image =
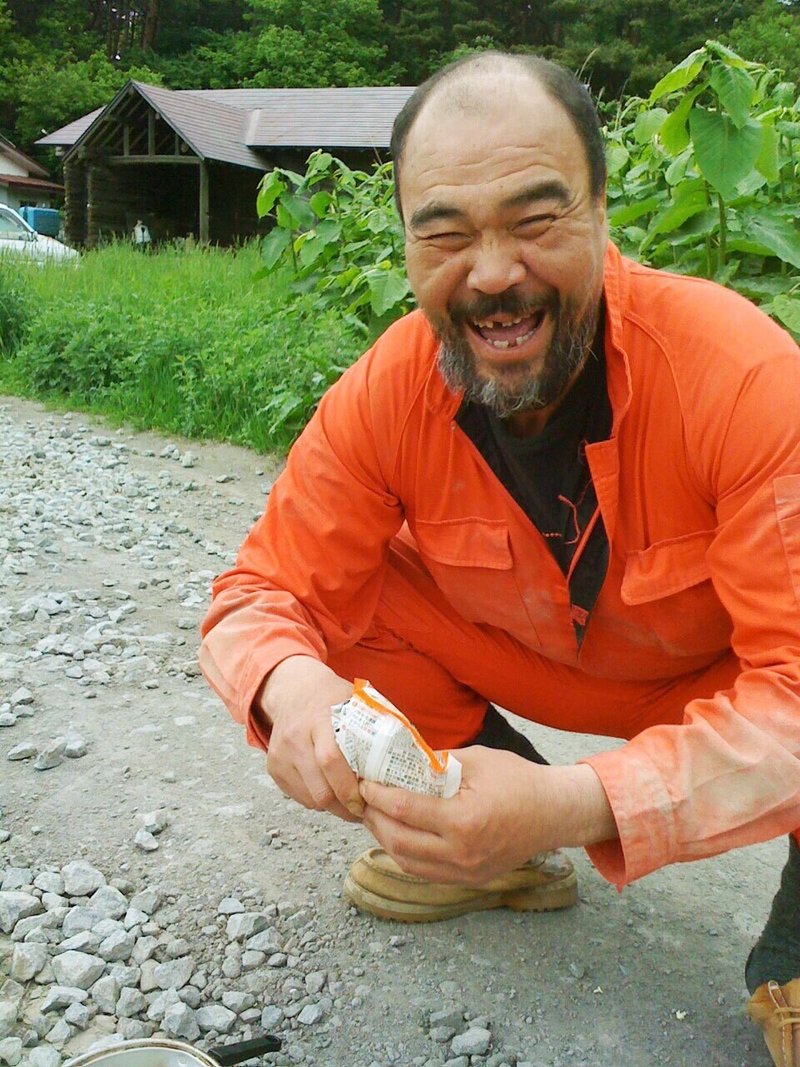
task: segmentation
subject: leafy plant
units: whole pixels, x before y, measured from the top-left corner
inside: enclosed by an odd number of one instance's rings
[[[402,268],[402,228],[393,207],[392,164],[377,165],[371,172],[353,170],[327,152],[317,151],[310,156],[304,175],[279,167],[267,173],[261,181],[256,205],[260,217],[270,217],[275,224],[263,243],[264,274],[288,270],[295,293],[313,293],[320,307],[333,308],[370,339],[412,306],[410,288]]]
[[[763,64],[746,61],[719,42],[709,41],[680,62],[657,83],[647,100],[632,98],[622,105],[608,131],[609,215],[613,237],[626,253],[652,265],[715,279],[742,292],[800,336],[800,176],[796,151],[800,130],[800,112],[796,86]]]
[[[306,422],[324,392],[364,345],[333,311],[318,311],[313,296],[296,296],[277,276],[264,285],[253,282],[261,258],[254,244],[229,253],[217,249],[165,250],[144,258],[125,243],[85,254],[75,272],[50,264],[11,275],[0,272],[0,389],[98,411],[142,427],[151,427],[192,437],[224,439],[262,450],[285,450]]]
[[[8,356],[16,349],[22,338],[28,315],[28,307],[24,292],[19,280],[19,264],[0,262],[0,357]]]

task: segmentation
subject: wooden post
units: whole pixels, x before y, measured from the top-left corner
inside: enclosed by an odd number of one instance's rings
[[[155,114],[151,109],[148,113],[148,155],[155,155]]]
[[[199,242],[206,245],[210,239],[209,191],[209,168],[206,160],[200,159],[199,188]]]

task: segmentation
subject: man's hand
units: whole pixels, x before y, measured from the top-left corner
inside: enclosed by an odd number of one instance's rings
[[[305,656],[292,656],[278,664],[270,674],[258,698],[258,705],[272,727],[267,763],[268,772],[283,792],[307,808],[328,811],[348,821],[357,821],[364,809],[356,777],[342,755],[335,741],[330,708],[352,696],[352,684],[341,678],[319,660]]]
[[[455,752],[463,767],[461,788],[454,798],[442,800],[368,782],[361,782],[361,793],[367,805],[362,821],[405,872],[438,882],[479,885],[520,865],[540,851],[571,845],[585,845],[616,837],[616,827],[600,780],[590,766],[544,767],[507,752],[476,746]]]

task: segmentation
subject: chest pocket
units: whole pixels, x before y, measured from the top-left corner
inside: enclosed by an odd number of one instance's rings
[[[536,645],[535,632],[517,583],[508,528],[504,521],[479,518],[467,518],[459,520],[413,522],[412,530],[420,556],[436,584],[450,603],[461,616],[469,621],[500,627],[529,645]]]
[[[672,655],[691,657],[722,651],[730,646],[732,624],[712,585],[706,554],[715,536],[715,530],[705,530],[656,543],[643,550],[628,553],[621,586],[621,599],[630,610],[627,621],[644,637],[648,636]]]

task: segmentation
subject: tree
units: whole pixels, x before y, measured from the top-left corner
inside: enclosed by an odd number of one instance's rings
[[[746,59],[765,62],[784,71],[788,77],[794,78],[800,70],[800,2],[788,3],[779,0],[763,0],[758,10],[746,19],[738,23],[721,39]]]
[[[17,61],[11,64],[9,74],[4,83],[0,83],[0,98],[13,100],[16,111],[16,137],[23,148],[30,149],[38,138],[110,101],[119,88],[131,77],[157,84],[161,76],[148,68],[131,68],[124,70],[108,61],[102,53],[97,53],[88,59],[65,64],[51,59],[32,63]]]
[[[247,66],[239,71],[240,83],[250,87],[288,87],[381,84],[391,81],[393,72],[387,69],[385,45],[381,44],[382,22],[377,0],[247,0],[245,19],[251,30],[233,37],[234,54]]]

